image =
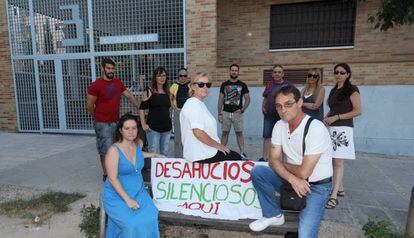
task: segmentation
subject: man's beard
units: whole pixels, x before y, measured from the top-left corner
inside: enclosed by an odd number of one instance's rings
[[[233,79],[237,79],[238,77],[238,75],[231,75],[229,76]]]
[[[113,79],[114,77],[114,73],[105,73],[105,76],[109,79]]]

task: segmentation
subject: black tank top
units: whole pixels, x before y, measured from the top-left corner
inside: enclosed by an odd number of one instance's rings
[[[152,93],[147,101],[141,103],[140,109],[148,109],[147,123],[151,130],[159,132],[166,132],[172,130],[172,123],[170,115],[170,111],[171,103],[168,95],[164,94]]]
[[[310,116],[317,119],[321,121],[323,121],[323,114],[324,116],[323,107],[323,102],[318,109],[313,110],[303,107],[302,108],[303,112],[304,112]],[[303,96],[302,97],[304,103],[315,103],[315,101],[313,95],[311,95],[307,97]]]
[[[188,88],[189,83],[190,82],[183,84],[177,83],[178,87],[176,98],[177,107],[180,109],[181,109],[186,101],[190,96],[189,95],[189,86]]]

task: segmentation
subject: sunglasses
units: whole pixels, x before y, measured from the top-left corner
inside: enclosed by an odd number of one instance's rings
[[[203,88],[205,85],[208,89],[209,88],[212,86],[212,83],[208,82],[210,83],[199,82],[194,83],[197,85],[198,85],[199,88]]]
[[[307,77],[310,78],[315,78],[315,79],[319,77],[319,75],[315,74],[308,74]]]
[[[179,77],[189,77],[186,75],[179,75]]]
[[[334,75],[345,75],[348,73],[345,71],[334,71]]]

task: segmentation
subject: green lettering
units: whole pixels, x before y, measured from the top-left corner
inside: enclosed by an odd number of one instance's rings
[[[203,184],[201,182],[199,185],[199,190],[197,190],[197,187],[193,184],[191,184],[190,197],[190,199],[192,199],[195,192],[196,196],[197,194],[197,199],[200,201],[202,201],[202,188]]]
[[[243,195],[243,202],[246,206],[250,206],[254,203],[256,196],[256,192],[254,188],[250,188],[246,189]],[[253,192],[252,201],[249,203],[247,203],[246,199],[246,195],[247,195],[249,191],[252,191]]]
[[[236,204],[240,204],[241,202],[241,197],[242,195],[240,191],[239,192],[241,185],[239,184],[233,184],[235,185],[231,186],[230,191],[238,195],[238,200],[236,201],[229,201],[229,203]],[[238,189],[239,190],[235,190],[236,186]]]
[[[175,185],[173,183],[169,183],[169,190],[170,194],[169,195],[169,199],[174,200],[178,200],[178,199],[177,195],[175,198],[174,195],[174,191]]]
[[[161,188],[161,184],[165,185],[165,182],[162,181],[158,183],[156,187],[158,188],[156,189],[160,191],[164,193],[163,194],[161,197],[157,197],[156,199],[164,199],[166,197],[167,193],[164,189]]]
[[[226,201],[229,195],[229,191],[227,186],[225,185],[227,184],[222,184],[218,186],[216,190],[215,199],[216,197],[217,201]],[[219,192],[222,187],[226,188],[225,189],[225,197],[221,199],[217,196],[220,194],[223,194]]]
[[[179,198],[179,200],[183,200],[192,199],[190,198],[184,198],[183,195],[189,192],[188,191],[188,190],[183,187],[188,186],[192,185],[189,183],[188,183],[182,183],[180,187]]]
[[[205,202],[210,202],[213,200],[211,199],[207,199],[206,197],[206,193],[207,187],[211,185],[212,184],[208,183],[204,185],[201,191],[203,199]]]

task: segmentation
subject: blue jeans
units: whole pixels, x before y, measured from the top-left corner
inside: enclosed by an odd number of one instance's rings
[[[318,185],[311,185],[311,193],[306,198],[306,207],[299,213],[299,238],[310,238],[317,237],[321,220],[322,220],[326,203],[332,186],[332,182]],[[282,213],[279,205],[276,199],[275,193],[279,191],[283,181],[270,167],[259,165],[253,168],[251,172],[252,182],[257,192],[258,197],[262,210],[262,215],[267,218],[276,216]]]
[[[147,136],[148,144],[148,151],[151,153],[159,153],[165,156],[168,156],[170,137],[170,135],[171,131],[163,132],[158,132],[150,129],[150,130],[146,132]]]
[[[273,128],[276,123],[279,119],[277,118],[271,118],[264,116],[263,133],[263,138],[271,138],[272,136],[272,134]]]

